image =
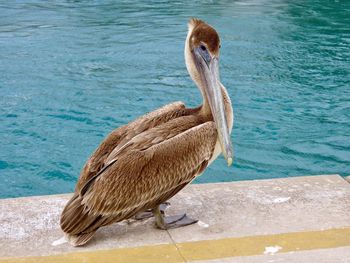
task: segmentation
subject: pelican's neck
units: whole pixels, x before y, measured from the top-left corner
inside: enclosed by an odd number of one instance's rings
[[[193,56],[190,50],[190,37],[192,33],[193,29],[193,25],[190,24],[185,44],[185,52],[184,50],[185,56],[185,60],[187,69],[192,79],[199,89],[201,93],[203,99],[203,103],[201,109],[201,113],[204,115],[211,115],[211,111],[208,100],[205,94],[202,82],[200,76],[198,72],[195,64],[193,60]]]
[[[223,97],[224,106],[226,119],[228,130],[229,128],[229,130],[230,135],[233,127],[234,116],[233,113],[232,103],[228,93],[226,89],[223,85],[221,82],[221,90]]]

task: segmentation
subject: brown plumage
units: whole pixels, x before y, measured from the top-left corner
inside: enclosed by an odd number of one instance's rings
[[[192,19],[189,24],[189,35],[186,41],[187,50],[185,54],[187,67],[193,79],[201,89],[204,99],[204,104],[197,108],[189,109],[181,102],[172,103],[145,115],[130,123],[111,132],[104,140],[92,155],[83,168],[73,196],[64,209],[61,216],[61,227],[72,245],[82,245],[89,241],[99,227],[124,220],[148,209],[153,209],[173,196],[204,171],[208,164],[216,158],[221,151],[218,135],[218,128],[208,102],[210,98],[205,95],[204,86],[194,62],[196,58],[189,50],[199,46],[203,42],[208,48],[208,55],[218,56],[220,43],[218,35],[214,29],[200,20]],[[223,100],[227,129],[232,130],[233,117],[230,99],[223,85],[219,83],[220,92]]]
[[[190,47],[199,46],[203,40],[203,39],[206,41],[204,41],[207,46],[211,52],[213,54],[217,55],[219,54],[220,44],[220,40],[218,35],[214,28],[205,23],[201,20],[196,19],[192,19],[190,22],[191,24],[194,28],[191,35],[190,43]]]

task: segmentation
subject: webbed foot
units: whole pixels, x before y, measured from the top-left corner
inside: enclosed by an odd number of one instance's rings
[[[193,224],[198,222],[198,220],[195,220],[190,218],[185,214],[178,215],[172,216],[166,216],[161,212],[160,208],[156,208],[154,213],[156,225],[158,228],[163,230],[176,228],[185,226]]]

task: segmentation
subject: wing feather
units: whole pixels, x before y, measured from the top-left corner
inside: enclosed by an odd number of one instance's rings
[[[95,231],[100,227],[132,217],[138,212],[153,208],[157,205],[169,199],[189,183],[204,170],[213,153],[217,137],[216,127],[212,121],[202,123],[192,116],[184,116],[170,121],[146,131],[132,138],[126,147],[118,152],[111,163],[83,185],[81,192],[77,191],[66,206],[61,216],[61,226],[63,231],[76,238]],[[77,244],[85,243],[76,241]]]
[[[100,171],[106,163],[107,156],[111,156],[112,151],[116,151],[135,136],[149,129],[182,115],[185,108],[184,102],[174,102],[147,114],[126,125],[113,130],[102,142],[91,156],[82,169],[76,188],[78,192],[86,182]]]
[[[135,144],[131,147],[120,153],[115,163],[95,180],[83,197],[83,204],[88,207],[92,214],[112,215],[118,213],[123,214],[135,210],[143,210],[152,207],[155,201],[161,199],[164,201],[171,197],[166,194],[180,185],[188,183],[192,181],[197,171],[201,168],[203,163],[207,162],[210,158],[213,152],[215,145],[217,136],[215,127],[213,122],[207,122],[191,128],[159,143],[152,143],[145,149],[142,148],[143,144],[138,141],[141,138],[135,138]],[[153,140],[151,135],[157,136],[157,133],[154,131],[144,135],[146,143]],[[167,132],[163,132],[163,136],[167,137]],[[158,127],[158,133],[163,128]],[[163,194],[165,198],[160,198]]]

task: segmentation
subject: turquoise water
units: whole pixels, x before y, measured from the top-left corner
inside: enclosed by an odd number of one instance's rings
[[[200,94],[188,76],[184,63],[183,53],[187,19],[192,16],[200,17],[216,27],[222,38],[221,77],[232,98],[235,114],[235,125],[232,138],[235,148],[234,166],[227,168],[222,158],[216,161],[197,182],[207,182],[270,178],[331,173],[350,174],[350,1],[297,1],[242,0],[238,1],[188,1],[173,3],[169,1],[122,1],[117,4],[112,1],[0,1],[0,139],[0,197],[10,197],[60,193],[72,191],[82,166],[91,153],[108,132],[144,113],[171,102],[181,100],[194,107],[200,103]]]

